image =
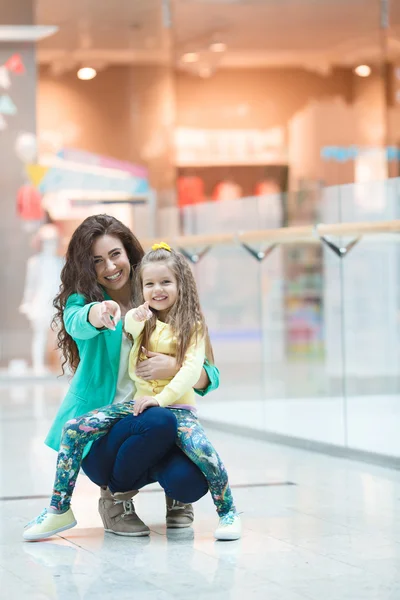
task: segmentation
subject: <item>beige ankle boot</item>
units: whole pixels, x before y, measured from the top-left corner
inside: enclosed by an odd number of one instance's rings
[[[185,504],[177,501],[165,495],[166,503],[166,522],[167,528],[183,528],[190,527],[194,520],[194,512],[192,504]]]
[[[118,535],[135,537],[146,536],[150,533],[149,529],[137,515],[131,498],[139,492],[137,490],[123,493],[112,494],[108,488],[101,488],[101,493],[99,501],[99,513],[102,519],[105,531]]]

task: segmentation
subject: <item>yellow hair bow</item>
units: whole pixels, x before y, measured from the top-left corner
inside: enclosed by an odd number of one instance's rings
[[[153,252],[154,250],[163,249],[169,252],[171,252],[171,248],[167,243],[163,242],[159,243],[157,243],[153,244],[152,248]]]

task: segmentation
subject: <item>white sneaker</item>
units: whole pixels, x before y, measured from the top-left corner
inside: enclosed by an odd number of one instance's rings
[[[218,540],[235,540],[240,539],[241,535],[241,520],[239,514],[233,511],[229,511],[226,515],[220,517],[218,528],[215,530],[214,537]]]
[[[61,514],[49,513],[47,509],[44,509],[40,515],[31,521],[25,526],[23,534],[23,539],[27,541],[38,541],[46,539],[58,533],[74,527],[77,523],[71,508],[69,508],[66,512]]]

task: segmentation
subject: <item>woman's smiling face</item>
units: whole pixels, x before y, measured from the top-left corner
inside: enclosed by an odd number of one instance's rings
[[[119,238],[111,235],[105,235],[97,238],[92,247],[92,252],[98,283],[108,290],[113,291],[120,290],[129,283],[131,271],[131,266],[123,244]]]

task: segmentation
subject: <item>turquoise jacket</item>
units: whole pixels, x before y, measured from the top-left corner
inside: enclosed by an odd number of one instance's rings
[[[71,382],[68,392],[59,409],[45,442],[51,448],[58,451],[63,427],[66,421],[112,403],[115,397],[119,366],[122,337],[122,321],[118,323],[115,331],[104,329],[98,329],[91,325],[88,319],[89,309],[96,303],[86,303],[84,296],[77,294],[73,294],[68,298],[64,312],[64,323],[67,333],[73,338],[77,345],[80,358],[80,362]],[[209,386],[204,390],[195,390],[199,395],[203,395],[219,387],[219,370],[214,366],[205,362],[204,366],[210,380]],[[91,443],[85,448],[84,457],[90,451]]]

